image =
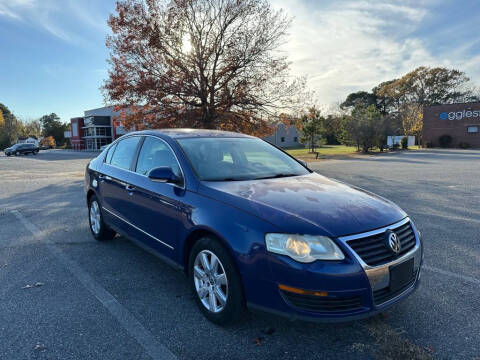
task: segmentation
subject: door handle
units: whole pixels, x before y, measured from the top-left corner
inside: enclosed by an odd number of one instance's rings
[[[126,190],[130,192],[131,192],[135,191],[135,187],[129,184],[128,183],[125,187]]]
[[[111,177],[109,176],[104,175],[100,175],[97,177],[101,180],[111,180]]]

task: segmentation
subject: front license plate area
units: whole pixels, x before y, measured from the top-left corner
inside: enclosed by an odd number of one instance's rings
[[[390,291],[394,292],[397,291],[409,283],[410,283],[413,278],[414,258],[412,258],[404,262],[390,267]]]

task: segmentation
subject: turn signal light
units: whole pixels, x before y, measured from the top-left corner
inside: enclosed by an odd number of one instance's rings
[[[300,294],[305,295],[310,295],[315,296],[324,297],[328,296],[328,292],[322,291],[314,291],[301,289],[288,286],[281,284],[279,284],[279,288],[284,291]]]

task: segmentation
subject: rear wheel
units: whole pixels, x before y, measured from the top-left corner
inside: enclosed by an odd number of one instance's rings
[[[197,241],[194,245],[191,252],[189,262],[189,271],[191,284],[197,304],[207,319],[216,324],[223,325],[236,321],[244,311],[244,298],[240,275],[238,273],[232,258],[226,249],[217,239],[206,237]]]
[[[101,211],[100,204],[96,196],[92,196],[89,202],[89,220],[90,230],[92,234],[96,240],[101,241],[109,240],[113,239],[116,233],[105,224],[103,220],[103,216]]]

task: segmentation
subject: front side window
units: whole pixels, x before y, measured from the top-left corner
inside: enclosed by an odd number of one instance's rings
[[[180,168],[175,156],[167,144],[162,140],[151,137],[146,137],[139,155],[136,168],[136,172],[143,175],[147,175],[153,169],[159,167],[170,167],[177,176],[181,176]]]
[[[253,138],[184,138],[177,140],[193,167],[200,180],[209,181],[226,181],[249,180],[304,175],[310,173],[306,168],[289,156],[275,147],[259,139]]]
[[[110,164],[120,168],[129,170],[131,166],[133,158],[134,158],[137,147],[141,137],[137,136],[132,136],[134,137],[129,137],[125,139],[118,142],[112,157]]]

